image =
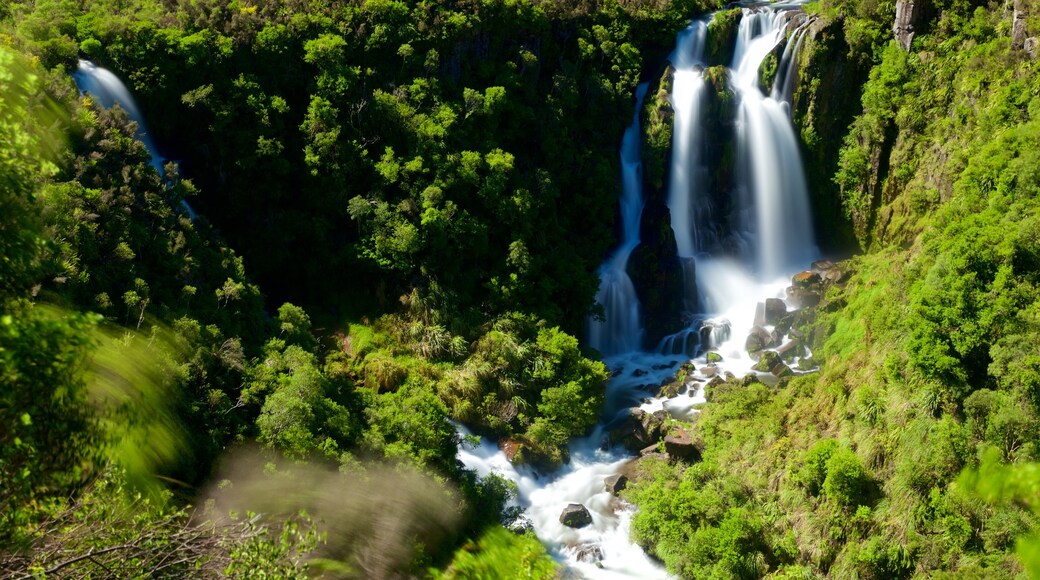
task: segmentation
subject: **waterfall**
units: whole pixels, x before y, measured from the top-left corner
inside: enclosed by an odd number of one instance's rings
[[[634,405],[646,413],[660,412],[689,421],[705,401],[705,385],[716,376],[728,371],[738,376],[751,372],[754,362],[744,348],[750,330],[776,331],[762,319],[764,297],[782,297],[793,268],[804,268],[816,256],[805,181],[788,109],[797,75],[797,55],[808,21],[790,5],[773,5],[767,8],[744,9],[730,75],[732,90],[739,102],[735,109],[736,157],[732,170],[735,180],[732,215],[724,215],[712,205],[723,192],[708,191],[707,147],[703,126],[709,91],[703,71],[707,24],[697,20],[679,34],[670,60],[674,71],[671,99],[674,119],[667,202],[688,298],[676,315],[691,323],[685,330],[664,340],[656,353],[639,352],[643,332],[638,301],[625,269],[632,250],[639,245],[639,222],[643,207],[639,115],[647,85],[638,86],[636,112],[622,142],[621,244],[600,269],[601,285],[597,300],[605,309],[605,320],[589,322],[588,342],[605,354],[613,376],[607,387],[607,402],[600,425],[588,436],[570,441],[571,462],[554,474],[539,475],[528,467],[511,465],[496,445],[486,440],[460,448],[457,459],[481,476],[494,472],[517,484],[516,504],[555,558],[582,576],[592,578],[666,578],[668,574],[629,539],[634,508],[616,499],[604,487],[604,477],[622,472],[632,454],[609,441],[607,435]],[[773,89],[767,97],[759,87],[759,70],[764,59],[786,40]],[[577,530],[559,523],[560,513],[570,502],[585,505],[593,523]],[[654,397],[661,385],[675,380],[678,364],[692,362],[681,390],[669,397]],[[717,366],[701,356],[691,361],[689,356],[710,348],[723,359]],[[777,380],[771,373],[759,373],[762,381]]]
[[[697,20],[678,35],[676,47],[670,58],[674,70],[671,99],[674,116],[672,142],[672,158],[668,191],[668,205],[671,216],[678,254],[681,260],[695,257],[701,244],[698,239],[698,225],[712,223],[696,214],[703,207],[697,194],[703,187],[704,170],[701,163],[703,145],[702,134],[699,128],[706,94],[706,87],[702,72],[706,35],[706,23]]]
[[[744,43],[734,61],[733,88],[740,100],[737,123],[737,143],[740,191],[750,192],[749,200],[754,208],[754,222],[742,224],[754,242],[754,259],[758,278],[767,280],[809,263],[817,254],[808,195],[797,143],[786,106],[774,98],[765,96],[758,85],[759,70],[763,61],[784,38],[784,29],[789,22],[787,10],[746,10],[737,44]],[[745,34],[745,28],[761,30]],[[793,49],[788,58],[788,66],[794,54]],[[768,22],[769,26],[762,28],[761,22]]]
[[[643,333],[640,312],[640,305],[632,282],[626,270],[630,255],[640,242],[639,235],[640,220],[643,208],[642,187],[643,179],[641,149],[642,134],[639,121],[643,102],[648,86],[645,82],[637,87],[633,120],[624,133],[620,154],[622,170],[622,189],[619,201],[622,221],[622,242],[612,255],[600,268],[600,287],[595,301],[604,307],[604,316],[603,320],[589,319],[587,334],[590,346],[607,356],[634,351],[641,347]]]
[[[144,119],[130,91],[120,79],[110,71],[89,61],[80,59],[77,70],[70,74],[82,94],[89,93],[102,107],[108,109],[118,104],[137,125],[135,137],[145,145],[151,157],[151,164],[161,176],[165,176],[164,166],[166,159],[160,155],[149,133]],[[182,199],[180,204],[186,215],[194,220],[197,216],[188,203]]]

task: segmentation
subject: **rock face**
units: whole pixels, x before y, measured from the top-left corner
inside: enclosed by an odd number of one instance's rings
[[[616,496],[624,489],[625,489],[629,480],[627,476],[623,474],[615,474],[604,479],[605,490]]]
[[[560,522],[564,525],[573,528],[581,528],[590,525],[593,521],[590,513],[584,505],[573,503],[567,506],[562,512],[560,516]]]
[[[1011,48],[1014,50],[1026,49],[1026,43],[1028,8],[1024,0],[1015,0],[1012,20],[1011,37]]]
[[[923,13],[924,3],[922,0],[897,0],[896,7],[896,15],[893,30],[896,39],[905,51],[909,51],[915,31],[915,27],[918,23]]]

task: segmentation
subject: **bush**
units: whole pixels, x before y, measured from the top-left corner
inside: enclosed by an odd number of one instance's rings
[[[835,501],[841,506],[846,507],[866,504],[871,480],[858,456],[852,450],[845,447],[837,447],[826,462],[826,477],[823,483],[823,491],[826,496]]]

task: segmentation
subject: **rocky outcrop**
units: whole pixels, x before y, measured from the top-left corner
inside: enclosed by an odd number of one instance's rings
[[[862,109],[861,88],[868,76],[869,64],[852,59],[846,39],[843,20],[820,17],[808,25],[799,55],[797,81],[793,92],[791,112],[801,144],[804,166],[812,203],[814,224],[822,251],[841,255],[858,249],[852,225],[841,204],[840,188],[832,179],[837,170],[838,157],[835,153],[841,146],[849,125]]]
[[[572,503],[567,506],[561,513],[559,520],[563,525],[573,528],[581,528],[592,524],[593,520],[591,515],[587,508],[582,504]]]
[[[918,24],[924,12],[925,1],[921,0],[897,0],[896,5],[896,14],[893,29],[894,36],[904,50],[909,51]]]
[[[1021,50],[1026,49],[1028,8],[1025,0],[1015,0],[1012,19],[1011,36],[1011,48],[1014,50]]]

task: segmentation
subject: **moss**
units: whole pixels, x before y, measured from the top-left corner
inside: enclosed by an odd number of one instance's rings
[[[739,7],[715,13],[714,18],[708,26],[707,33],[706,59],[709,66],[720,65],[728,65],[732,60],[736,44],[742,12]]]

